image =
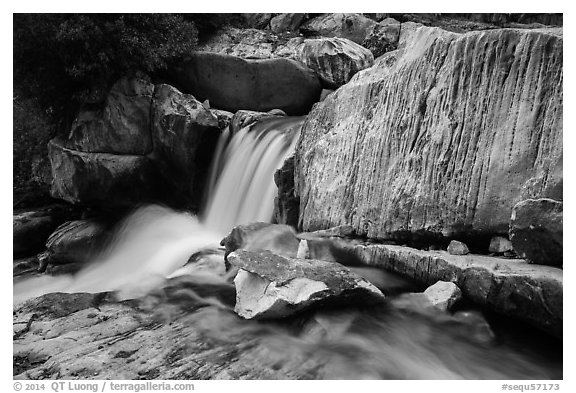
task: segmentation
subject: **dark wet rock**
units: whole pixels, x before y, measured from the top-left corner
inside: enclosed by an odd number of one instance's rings
[[[217,117],[218,123],[218,129],[223,130],[230,125],[232,118],[234,114],[231,112],[226,111],[217,109],[210,109],[213,115]]]
[[[51,196],[61,199],[73,204],[104,206],[132,206],[138,203],[153,200],[157,190],[154,185],[155,172],[151,161],[148,157],[139,155],[120,155],[104,153],[85,153],[63,147],[60,140],[56,139],[49,142],[48,149],[52,172],[52,181]]]
[[[81,111],[74,121],[69,135],[63,144],[66,148],[83,152],[140,155],[146,154],[152,151],[152,138],[150,132],[150,110],[154,88],[146,76],[138,77],[125,77],[116,82],[110,91],[103,109],[97,110]]]
[[[280,318],[289,316],[309,308],[325,304],[343,304],[354,303],[367,304],[384,300],[384,296],[377,288],[345,267],[336,263],[314,260],[306,260],[281,257],[268,251],[253,252],[244,250],[238,250],[228,256],[228,260],[231,265],[240,269],[234,281],[236,289],[236,301],[235,312],[247,319],[259,319]]]
[[[354,236],[354,228],[350,225],[341,225],[334,227],[328,229],[315,231],[307,233],[306,232],[306,236],[321,237],[350,237]]]
[[[22,256],[31,255],[43,249],[47,239],[56,228],[65,221],[73,218],[79,214],[71,209],[55,206],[38,210],[18,213],[13,215],[13,252],[14,256]]]
[[[424,291],[424,295],[426,295],[432,304],[436,307],[444,311],[451,310],[456,303],[461,300],[462,296],[461,290],[459,289],[457,285],[452,282],[438,281]]]
[[[78,220],[65,223],[57,228],[53,234],[47,239],[46,246],[49,260],[47,264],[58,265],[77,263],[84,264],[91,261],[101,249],[106,235],[105,226],[94,220]]]
[[[232,252],[239,249],[258,251],[267,250],[279,255],[287,257],[296,257],[299,245],[299,241],[293,228],[289,226],[280,224],[272,224],[259,222],[235,226],[228,235],[220,243],[226,248],[226,257]]]
[[[513,247],[517,254],[533,263],[556,266],[562,266],[563,262],[563,203],[550,199],[530,199],[521,202],[514,206],[512,213],[510,225],[510,238]]]
[[[465,329],[465,335],[474,341],[482,343],[490,343],[495,339],[495,335],[488,322],[481,312],[470,310],[465,311],[459,311],[453,314],[454,319]]]
[[[549,266],[530,264],[523,260],[506,259],[477,255],[455,256],[443,251],[423,251],[406,247],[385,245],[352,245],[347,249],[366,265],[377,266],[404,276],[425,285],[431,285],[439,281],[451,281],[461,289],[463,296],[479,305],[487,307],[501,314],[523,321],[548,332],[558,337],[562,337],[563,306],[563,274],[561,269]]]
[[[499,254],[503,254],[509,251],[513,251],[512,243],[507,238],[500,236],[496,236],[491,239],[489,247],[489,252],[492,253]]]
[[[449,244],[447,250],[449,254],[454,255],[465,255],[469,254],[469,250],[466,244],[462,242],[456,240],[452,240]]]
[[[244,59],[234,56],[205,52],[196,52],[173,72],[174,78],[178,81],[184,92],[190,93],[200,100],[209,99],[212,106],[234,112],[243,109],[258,111],[266,111],[276,108],[281,109],[290,115],[299,115],[306,114],[314,103],[318,101],[321,90],[320,82],[314,72],[302,64],[290,59],[280,58],[261,60]]]
[[[270,21],[270,28],[272,32],[277,33],[292,32],[297,31],[300,26],[304,20],[306,15],[305,13],[284,13],[274,16]]]
[[[324,88],[331,89],[336,89],[346,83],[358,72],[373,65],[374,59],[372,53],[367,49],[345,38],[327,38],[322,38],[305,40],[301,48],[301,61],[313,70],[314,70],[321,80]]]
[[[562,176],[547,176],[558,171],[562,163],[563,41],[561,29],[516,30],[506,29],[459,34],[404,22],[398,49],[381,56],[371,68],[362,71],[312,109],[302,129],[295,155],[295,192],[300,201],[299,215],[300,229],[307,232],[347,224],[353,226],[357,236],[373,239],[390,239],[407,233],[456,238],[480,234],[505,234],[508,230],[512,208],[524,198],[528,185],[533,199],[558,191]],[[501,72],[485,73],[487,68],[506,70]]]
[[[276,171],[274,175],[274,181],[278,189],[278,194],[275,198],[274,203],[274,212],[273,214],[275,223],[289,225],[297,229],[298,221],[299,201],[294,194],[294,156],[292,155],[285,160],[281,168]]]
[[[220,132],[218,119],[211,110],[190,95],[182,93],[170,85],[163,84],[156,86],[152,108],[152,130],[155,147],[155,159],[163,174],[169,174],[166,180],[170,185],[172,197],[181,196],[185,205],[193,204],[194,198],[199,199],[199,192],[206,180],[206,176]]]

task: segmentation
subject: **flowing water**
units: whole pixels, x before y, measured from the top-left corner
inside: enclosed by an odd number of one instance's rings
[[[561,344],[551,339],[544,342],[545,350],[534,345],[532,335],[520,340],[522,327],[500,329],[493,323],[495,335],[478,310],[451,314],[429,311],[418,299],[407,294],[390,297],[386,305],[369,308],[355,307],[311,311],[283,321],[261,322],[243,320],[233,313],[233,302],[226,302],[215,296],[196,296],[203,299],[205,307],[195,312],[205,335],[218,340],[241,343],[258,340],[262,361],[297,368],[305,364],[311,366],[307,378],[454,379],[543,379],[562,378]],[[293,150],[304,118],[282,118],[262,121],[235,134],[224,133],[218,145],[207,188],[208,196],[200,219],[189,213],[177,212],[162,206],[145,206],[135,211],[118,225],[107,248],[86,268],[73,276],[41,276],[14,283],[14,303],[18,304],[32,297],[51,292],[92,292],[115,291],[120,299],[142,298],[171,279],[185,278],[199,285],[216,285],[227,291],[233,290],[232,273],[226,271],[219,241],[237,224],[271,219],[276,188],[272,179],[275,171]]]

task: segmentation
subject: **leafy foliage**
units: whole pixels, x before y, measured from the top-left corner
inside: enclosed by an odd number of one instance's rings
[[[136,70],[150,73],[167,67],[170,62],[184,56],[194,49],[197,43],[197,29],[192,21],[175,14],[14,14],[14,82],[26,96],[37,97],[41,106],[51,114],[68,125],[80,105],[100,102],[113,81],[121,76]]]

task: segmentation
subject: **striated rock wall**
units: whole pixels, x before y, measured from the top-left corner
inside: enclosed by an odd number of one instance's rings
[[[309,231],[346,224],[352,225],[358,235],[374,238],[385,238],[409,232],[423,232],[448,236],[464,233],[507,233],[512,207],[524,198],[543,196],[561,199],[562,165],[562,56],[562,29],[515,30],[505,29],[460,34],[404,22],[398,50],[381,56],[374,66],[355,75],[352,80],[314,107],[303,127],[295,158],[295,195],[300,198],[299,226],[304,230]]]

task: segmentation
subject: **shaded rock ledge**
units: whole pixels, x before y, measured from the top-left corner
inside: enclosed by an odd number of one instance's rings
[[[367,265],[377,266],[397,273],[427,285],[432,285],[438,281],[454,282],[461,290],[463,295],[478,304],[489,308],[501,314],[527,322],[557,337],[562,338],[563,326],[563,270],[554,267],[530,264],[523,260],[511,260],[478,255],[455,256],[443,251],[422,251],[406,247],[387,245],[354,245],[344,247]]]

